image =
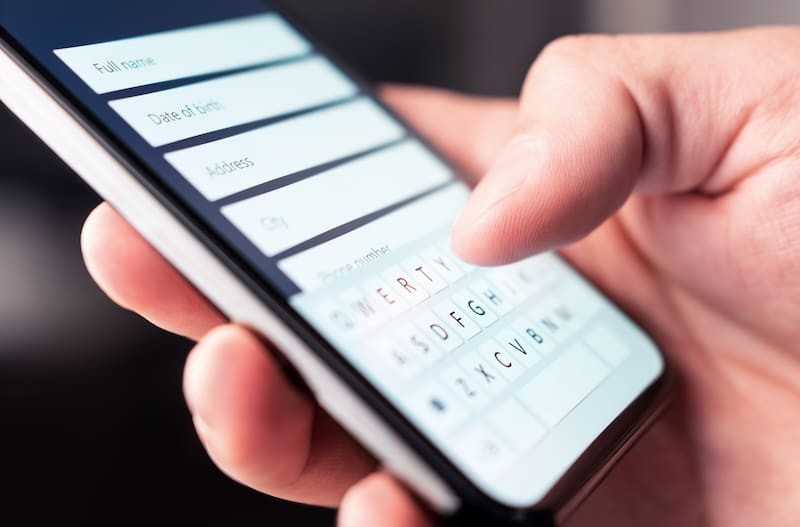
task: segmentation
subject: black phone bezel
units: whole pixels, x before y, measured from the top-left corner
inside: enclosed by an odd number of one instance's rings
[[[4,27],[0,26],[0,46],[56,101],[104,147],[185,227],[251,290],[287,327],[293,331],[383,419],[446,482],[462,501],[462,507],[454,517],[460,524],[489,521],[513,524],[550,524],[556,512],[568,502],[597,472],[608,469],[609,462],[662,406],[668,392],[670,368],[666,367],[660,376],[597,437],[543,499],[525,508],[510,507],[491,498],[467,477],[372,385],[304,319],[231,247],[206,224],[205,220],[185,203],[131,150],[102,122],[93,118],[90,111],[35,59]],[[463,179],[463,174],[409,124],[381,101],[372,88],[337,57],[308,33],[287,9],[270,6],[310,41],[319,53],[328,58],[361,88],[362,92],[384,108],[408,130],[410,136],[419,140]]]

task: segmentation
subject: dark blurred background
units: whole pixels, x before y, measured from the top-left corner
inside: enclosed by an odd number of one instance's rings
[[[79,236],[82,220],[99,199],[0,104],[0,348],[0,525],[108,524],[119,525],[285,525],[333,525],[334,513],[279,501],[234,484],[214,468],[197,441],[181,395],[181,367],[191,343],[154,328],[145,321],[112,305],[91,282],[80,259]],[[756,3],[743,0],[572,0],[557,2],[526,0],[287,0],[283,1],[314,35],[371,80],[431,84],[479,94],[514,96],[527,69],[543,45],[561,34],[588,31],[669,31],[714,29],[761,23],[795,23],[800,21],[800,7],[796,0],[769,0]]]

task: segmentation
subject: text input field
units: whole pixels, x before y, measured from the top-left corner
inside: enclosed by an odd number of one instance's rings
[[[310,44],[277,15],[265,14],[148,35],[101,43],[58,49],[53,52],[96,93],[104,93],[166,81],[260,64],[309,53],[312,49]]]
[[[166,160],[209,200],[213,201],[283,176],[355,154],[402,138],[406,131],[374,102],[364,98],[213,142],[165,154]]]
[[[451,180],[452,174],[448,167],[414,139],[396,145],[280,189],[224,207],[221,212],[266,255],[271,257],[300,243],[334,228],[424,192]]]
[[[466,186],[462,184],[453,184],[420,199],[342,236],[282,260],[278,264],[279,268],[304,291],[308,292],[339,279],[346,274],[360,270],[365,265],[363,255],[375,252],[376,247],[388,254],[416,241],[422,236],[452,225],[469,194]]]
[[[305,109],[355,95],[358,87],[326,59],[317,56],[299,62],[240,73],[159,92],[111,101],[110,106],[152,146],[156,147],[202,134]]]

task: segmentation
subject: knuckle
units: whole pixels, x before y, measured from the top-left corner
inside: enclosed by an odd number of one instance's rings
[[[625,73],[637,68],[642,55],[641,50],[653,46],[645,38],[637,36],[604,34],[575,34],[561,37],[551,42],[542,50],[531,71],[539,69],[555,70],[569,68],[578,68],[592,70],[613,76],[621,76]]]
[[[567,35],[559,37],[547,44],[543,49],[540,56],[543,58],[552,58],[554,57],[561,58],[566,56],[570,57],[584,53],[592,47],[592,43],[599,37],[592,35],[573,34],[575,35]]]
[[[611,35],[578,34],[564,36],[550,42],[541,52],[528,73],[523,90],[524,94],[533,83],[535,79],[542,77],[550,77],[556,79],[562,78],[577,71],[598,73],[602,76],[618,76],[621,70],[625,69],[629,47],[635,44],[630,41],[631,37]]]
[[[540,54],[540,58],[544,60],[590,60],[599,55],[604,55],[614,50],[619,44],[621,37],[613,35],[579,34],[562,36],[556,39],[547,44]]]

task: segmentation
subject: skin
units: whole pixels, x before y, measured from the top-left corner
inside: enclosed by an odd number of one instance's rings
[[[468,261],[490,265],[509,261],[547,249],[562,248],[565,255],[649,330],[675,365],[681,379],[676,401],[571,519],[569,526],[795,525],[800,500],[800,276],[800,29],[776,28],[703,35],[572,37],[553,42],[533,64],[519,101],[474,98],[420,88],[387,88],[384,98],[453,159],[481,180],[452,232],[453,247]],[[303,502],[340,507],[340,524],[349,527],[377,525],[403,527],[434,525],[396,481],[379,469],[314,403],[292,387],[265,346],[245,329],[229,324],[107,205],[100,205],[87,220],[82,238],[85,258],[92,275],[112,299],[161,326],[199,341],[186,363],[184,391],[200,437],[214,462],[234,479],[269,494]]]

